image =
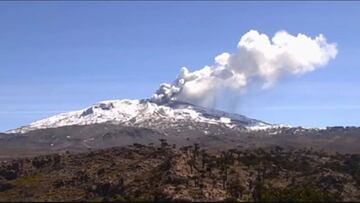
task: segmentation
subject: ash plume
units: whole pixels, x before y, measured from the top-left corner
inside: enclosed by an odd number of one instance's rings
[[[208,65],[198,70],[191,72],[186,67],[182,67],[176,79],[170,84],[164,82],[151,98],[152,102],[162,103],[172,101],[182,101],[204,106],[212,106],[220,94],[225,91],[229,91],[235,94],[239,95],[254,81],[261,82],[263,88],[268,88],[273,86],[282,76],[289,75],[299,75],[311,72],[327,64],[330,60],[335,58],[337,54],[337,45],[334,43],[328,43],[324,35],[320,34],[314,38],[305,35],[300,33],[295,36],[290,34],[285,31],[279,31],[270,39],[266,34],[262,34],[255,30],[250,30],[241,37],[237,45],[237,49],[235,53],[224,52],[215,57],[215,63],[212,65]]]

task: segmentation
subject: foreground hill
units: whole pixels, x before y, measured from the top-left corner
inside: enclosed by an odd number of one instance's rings
[[[166,140],[161,140],[161,146],[135,144],[131,146],[106,149],[77,154],[67,153],[56,154],[8,161],[3,161],[0,165],[0,201],[153,201],[160,200],[221,201],[226,200],[249,201],[360,201],[360,155],[340,154],[336,153],[330,154],[324,152],[305,149],[291,150],[285,150],[279,146],[265,150],[261,149],[231,149],[220,152],[216,151],[203,150],[198,144],[179,148],[174,145],[167,144]]]

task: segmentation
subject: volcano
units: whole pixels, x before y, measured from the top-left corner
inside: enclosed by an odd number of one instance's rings
[[[237,114],[202,107],[179,101],[155,102],[150,99],[136,100],[123,99],[103,101],[81,110],[58,114],[6,132],[0,134],[0,159],[54,153],[61,151],[68,151],[83,152],[88,150],[130,145],[135,143],[144,144],[156,144],[161,140],[165,140],[174,145],[184,146],[197,143],[202,147],[220,150],[227,148],[264,148],[276,146],[281,146],[287,148],[297,148],[310,147],[339,152],[360,152],[357,144],[360,140],[359,134],[360,129],[356,127],[341,127],[313,128],[293,127],[269,123]]]
[[[206,126],[210,127],[215,125],[219,127],[237,130],[257,130],[278,127],[280,125],[274,125],[254,119],[249,118],[245,116],[202,107],[183,102],[175,101],[170,101],[163,103],[154,102],[150,100],[131,100],[125,99],[123,100],[113,100],[103,101],[82,110],[63,113],[44,119],[40,120],[19,128],[7,131],[10,133],[26,133],[34,130],[77,125],[88,125],[106,123],[110,123],[116,125],[143,127],[157,130],[166,134],[169,129],[175,129],[184,126],[189,129],[201,128],[205,132],[208,130]]]

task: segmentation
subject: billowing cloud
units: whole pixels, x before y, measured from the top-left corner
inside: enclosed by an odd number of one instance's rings
[[[307,36],[303,34],[292,35],[284,31],[277,32],[271,39],[266,35],[255,30],[251,30],[243,35],[237,45],[237,50],[234,54],[225,52],[215,57],[215,61],[213,65],[206,66],[193,72],[189,71],[186,67],[181,68],[180,72],[175,81],[171,84],[163,83],[153,96],[152,100],[156,102],[167,102],[171,100],[178,100],[205,106],[212,104],[222,91],[232,91],[235,93],[241,93],[252,81],[261,81],[263,88],[268,88],[273,86],[283,75],[299,75],[313,71],[318,68],[327,64],[330,60],[335,58],[337,54],[337,48],[335,43],[328,43],[325,37],[321,34],[313,38]]]

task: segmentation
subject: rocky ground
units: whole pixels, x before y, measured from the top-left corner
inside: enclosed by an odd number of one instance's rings
[[[104,149],[82,153],[71,153],[67,152],[13,160],[2,161],[0,165],[0,201],[154,201],[158,200],[219,201],[230,200],[235,201],[360,201],[360,155],[332,153],[317,150],[305,149],[283,149],[282,147],[245,149],[241,148],[230,149],[222,152],[203,149],[197,144],[178,147],[162,139],[160,145],[148,144],[134,144],[130,146]]]

